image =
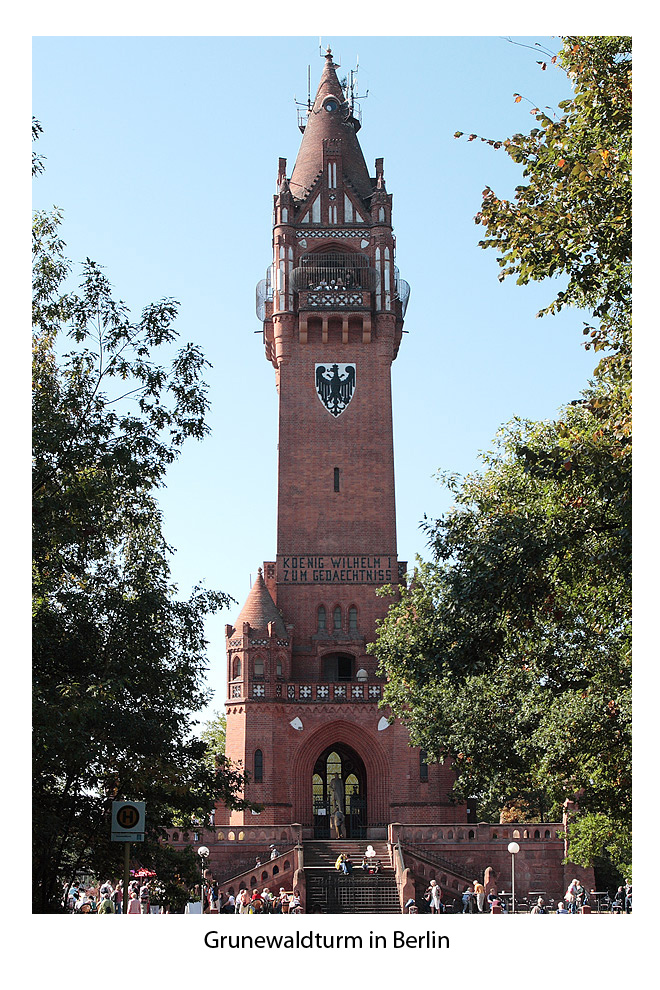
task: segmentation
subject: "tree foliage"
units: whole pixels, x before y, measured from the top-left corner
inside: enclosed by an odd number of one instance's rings
[[[206,666],[205,616],[229,603],[225,594],[196,587],[186,601],[179,598],[170,573],[171,550],[164,538],[155,494],[186,439],[205,437],[207,398],[203,374],[207,361],[193,343],[175,350],[177,302],[169,298],[147,305],[136,320],[117,299],[101,267],[87,258],[77,285],[60,236],[61,214],[37,211],[33,221],[33,607],[34,910],[56,911],[64,883],[86,872],[118,874],[118,845],[110,843],[110,802],[115,797],[146,800],[148,837],[139,854],[145,859],[164,858],[158,843],[175,814],[189,822],[202,822],[217,797],[235,805],[243,778],[220,754],[210,767],[205,759],[206,743],[193,735],[193,714],[209,701],[203,678]]]
[[[387,703],[410,725],[413,741],[439,760],[452,755],[457,775],[456,791],[463,797],[478,793],[491,812],[520,794],[547,810],[579,792],[581,806],[619,816],[630,814],[630,498],[620,464],[599,451],[601,425],[586,408],[568,407],[560,424],[513,423],[501,431],[498,450],[485,458],[486,470],[458,482],[450,479],[456,506],[446,517],[425,523],[435,562],[421,564],[409,589],[404,589],[379,631],[376,651],[388,676]],[[575,453],[575,437],[580,440],[580,457]]]
[[[207,762],[211,767],[215,765],[216,757],[221,757],[225,754],[226,734],[226,715],[220,711],[216,711],[210,720],[206,722],[200,735],[207,748],[206,758]]]
[[[484,469],[463,479],[445,476],[456,503],[441,519],[423,521],[434,560],[420,565],[411,584],[390,609],[373,647],[389,680],[385,701],[410,727],[412,741],[438,760],[453,759],[457,796],[479,795],[484,815],[517,800],[541,812],[557,812],[564,800],[579,797],[580,816],[571,828],[577,858],[586,864],[606,851],[620,864],[628,861],[623,843],[631,818],[631,624],[630,125],[630,38],[568,38],[555,62],[574,80],[574,97],[560,104],[561,118],[534,109],[539,127],[494,144],[521,166],[527,183],[518,187],[513,203],[499,198],[487,187],[477,221],[487,228],[481,246],[498,249],[502,278],[515,273],[520,283],[562,275],[564,287],[540,315],[571,305],[590,310],[589,345],[602,353],[592,381],[581,398],[562,409],[556,422],[513,421],[500,431],[495,450],[483,457]]]

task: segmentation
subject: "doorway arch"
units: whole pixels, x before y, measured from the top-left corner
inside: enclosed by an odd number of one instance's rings
[[[329,747],[335,749],[341,744],[350,747],[362,760],[365,768],[367,785],[367,805],[366,818],[368,828],[385,824],[392,820],[389,800],[391,768],[376,728],[370,729],[369,724],[360,724],[336,717],[315,728],[307,737],[304,732],[300,747],[292,758],[290,772],[293,783],[293,820],[311,829],[313,816],[312,783],[314,768],[319,757]]]
[[[344,830],[347,838],[362,838],[366,837],[367,819],[367,777],[365,765],[361,758],[353,748],[340,741],[327,746],[318,757],[313,767],[312,780],[312,809],[315,838],[330,838],[332,833],[331,824],[332,815],[338,806],[344,816]],[[335,791],[335,781],[340,781]]]

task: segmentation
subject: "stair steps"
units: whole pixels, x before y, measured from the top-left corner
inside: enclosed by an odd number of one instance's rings
[[[371,844],[375,852],[375,861],[380,860],[384,870],[391,867],[390,853],[387,842],[380,841],[350,840],[307,840],[303,842],[305,867],[324,867],[334,869],[334,865],[341,852],[349,855],[354,866],[360,866],[367,845]]]
[[[306,913],[351,914],[399,914],[401,910],[398,891],[393,868],[391,864],[388,844],[384,842],[359,840],[308,840],[303,843],[306,890]],[[376,861],[381,860],[381,868],[378,874],[369,875],[359,867],[368,843],[374,847]],[[340,853],[349,854],[355,870],[349,876],[337,871],[334,865]]]

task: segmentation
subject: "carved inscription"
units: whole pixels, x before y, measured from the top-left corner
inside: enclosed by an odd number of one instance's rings
[[[278,581],[285,583],[306,584],[324,583],[345,584],[390,584],[398,579],[397,559],[390,555],[328,555],[318,555],[278,556]]]

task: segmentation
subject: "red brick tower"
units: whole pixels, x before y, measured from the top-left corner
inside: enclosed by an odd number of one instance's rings
[[[273,263],[257,291],[258,314],[263,321],[266,356],[274,365],[279,396],[279,452],[277,560],[265,563],[235,624],[226,628],[228,665],[227,753],[251,774],[246,796],[264,806],[260,818],[218,810],[217,824],[302,824],[304,837],[329,837],[337,776],[347,836],[378,838],[390,822],[465,821],[466,809],[449,803],[451,772],[447,766],[426,765],[419,750],[410,747],[406,730],[378,707],[384,685],[366,648],[389,603],[375,594],[380,585],[399,582],[406,564],[397,560],[390,369],[401,340],[408,287],[398,276],[391,214],[392,196],[386,192],[382,159],[376,159],[376,177],[370,177],[357,138],[353,102],[340,86],[329,49],[316,97],[303,127],[303,138],[293,171],[287,179],[285,158],[279,161],[278,192],[274,198]]]

